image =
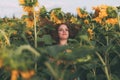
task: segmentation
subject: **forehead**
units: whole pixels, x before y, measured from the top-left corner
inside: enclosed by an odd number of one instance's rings
[[[58,29],[63,28],[68,28],[67,25],[63,24],[61,25],[60,25]]]

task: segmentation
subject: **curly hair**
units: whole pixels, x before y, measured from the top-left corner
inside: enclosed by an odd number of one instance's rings
[[[69,38],[73,38],[71,39],[75,38],[75,37],[78,32],[80,30],[75,27],[76,25],[75,24],[65,23],[60,23],[62,24],[57,24],[53,27],[55,28],[51,33],[52,38],[56,41],[57,44],[59,42],[58,29],[60,26],[61,25],[66,25],[68,27],[69,31]]]

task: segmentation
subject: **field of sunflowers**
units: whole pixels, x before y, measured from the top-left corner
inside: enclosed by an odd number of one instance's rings
[[[68,13],[63,12],[60,8],[55,8],[49,11],[43,6],[44,7],[39,7],[39,4],[37,0],[19,0],[20,5],[23,9],[26,14],[22,15],[22,17],[17,19],[14,15],[13,18],[3,17],[5,18],[0,18],[0,80],[120,80],[120,6],[112,7],[114,6],[104,5],[100,5],[93,7],[93,13],[89,13],[84,9],[80,8],[76,8],[76,11],[77,15],[72,14],[68,12]],[[54,31],[57,26],[57,24],[61,24],[59,23],[65,23],[69,24],[69,26],[72,32],[72,36],[69,40],[69,42],[70,46],[66,47],[63,47],[63,51],[59,52],[58,54],[57,49],[58,48],[51,48],[49,51],[48,47],[54,45],[52,44],[56,43],[52,36]],[[38,10],[35,9],[37,6]]]

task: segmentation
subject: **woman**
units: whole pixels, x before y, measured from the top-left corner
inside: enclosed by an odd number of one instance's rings
[[[69,29],[67,25],[66,24],[62,24],[58,26],[57,30],[58,34],[57,32],[58,36],[58,45],[67,45],[68,44],[67,41],[68,43],[69,33]]]
[[[69,47],[68,46],[68,40],[70,36],[69,27],[68,28],[67,24],[63,23],[64,24],[60,24],[55,27],[56,28],[52,34],[52,36],[55,41],[55,45],[49,46],[48,45],[48,49],[47,49],[49,53],[50,51],[52,55],[52,53],[56,55],[61,52],[65,51],[65,48]]]
[[[72,42],[68,41],[70,39],[74,39],[79,30],[79,29],[76,28],[76,25],[72,24],[69,24],[63,23],[61,24],[60,24],[54,27],[56,28],[52,34],[53,39],[56,40],[57,45],[60,45],[58,46],[63,45],[67,45]],[[77,25],[77,27],[78,27],[78,26]],[[68,42],[69,42],[69,43],[68,44]]]
[[[57,43],[56,45],[50,46],[47,48],[48,53],[49,57],[49,61],[51,65],[52,64],[53,65],[54,63],[54,67],[57,67],[60,71],[61,73],[65,71],[67,71],[70,73],[66,75],[67,80],[75,80],[73,76],[70,75],[74,75],[74,67],[73,63],[72,63],[68,60],[63,58],[67,56],[68,52],[67,53],[68,49],[70,53],[71,49],[71,47],[68,42],[68,39],[72,37],[72,35],[70,34],[72,34],[70,30],[70,26],[66,25],[68,24],[63,23],[61,24],[60,24],[56,26],[56,31],[55,29],[56,33],[53,33],[52,37],[55,38],[55,39]],[[68,67],[66,69],[66,65],[70,67]],[[61,54],[63,56],[61,59]]]

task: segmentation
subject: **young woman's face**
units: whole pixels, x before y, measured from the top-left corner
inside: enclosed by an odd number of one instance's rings
[[[63,24],[59,26],[58,31],[58,35],[60,40],[63,40],[68,39],[69,35],[69,30],[67,26],[68,25]]]

